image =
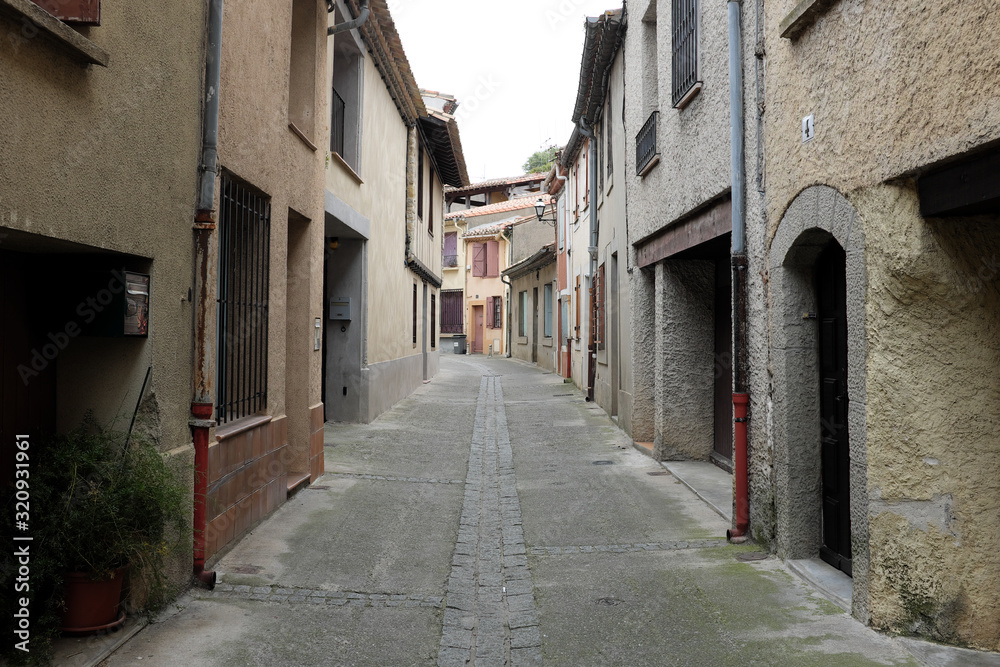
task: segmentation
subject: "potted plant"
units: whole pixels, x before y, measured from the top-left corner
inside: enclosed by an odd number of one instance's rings
[[[33,481],[46,515],[39,531],[39,545],[57,554],[63,570],[63,596],[60,604],[62,631],[76,633],[108,629],[125,620],[119,609],[123,579],[143,577],[153,598],[162,593],[164,557],[181,541],[185,531],[188,490],[149,437],[140,432],[130,435],[100,428],[89,414],[80,428],[45,443]]]

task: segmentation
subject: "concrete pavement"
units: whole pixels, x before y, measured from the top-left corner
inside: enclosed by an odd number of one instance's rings
[[[866,629],[756,546],[725,543],[726,520],[661,465],[641,454],[605,414],[559,377],[509,360],[443,355],[440,375],[372,424],[326,426],[326,474],[313,486],[297,494],[217,563],[220,583],[215,592],[193,591],[109,658],[106,665],[464,665],[870,665],[963,664],[936,660],[928,649],[918,661],[902,641]]]

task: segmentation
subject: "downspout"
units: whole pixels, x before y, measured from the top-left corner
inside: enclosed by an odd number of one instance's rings
[[[745,213],[743,75],[742,65],[741,0],[728,0],[731,149],[732,233],[733,345],[734,468],[736,527],[727,531],[727,538],[735,542],[745,541],[749,535],[748,446],[747,430],[749,396],[747,382],[748,371],[746,306],[747,298],[747,265]]]
[[[512,283],[504,279],[506,278],[501,272],[501,282],[507,285],[506,312],[506,339],[505,358],[512,358],[512,349],[511,304],[513,296]],[[507,241],[507,264],[509,268],[512,258],[512,244],[513,228],[507,228],[500,233]]]
[[[223,0],[210,0],[208,46],[206,56],[205,89],[201,175],[194,230],[195,243],[194,392],[189,423],[192,430],[195,452],[193,551],[193,573],[197,582],[210,588],[215,586],[216,573],[205,569],[208,478],[208,454],[210,430],[214,425],[214,366],[208,337],[215,319],[215,269],[211,250],[216,222],[214,206],[216,177],[218,169],[219,91],[221,76]]]
[[[590,243],[588,249],[590,260],[590,271],[591,291],[593,295],[597,271],[598,238],[597,207],[597,151],[595,135],[582,116],[577,124],[582,134],[590,140],[590,147],[588,156],[589,162],[590,182],[589,186],[590,196]],[[588,379],[587,400],[593,402],[595,389],[597,345],[596,340],[590,347],[590,356],[587,375]],[[596,308],[593,297],[590,304],[591,312]],[[594,337],[593,331],[590,338]]]
[[[361,27],[367,20],[370,14],[369,7],[369,0],[361,0],[360,11],[359,15],[354,19],[343,23],[328,27],[327,35],[331,36]]]

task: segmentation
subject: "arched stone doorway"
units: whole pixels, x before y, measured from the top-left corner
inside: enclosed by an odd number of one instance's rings
[[[830,461],[824,476],[823,454],[833,435],[840,432],[846,448],[842,476],[844,499],[850,506],[846,538],[851,544],[838,547],[850,560],[840,568],[853,573],[853,612],[857,618],[868,620],[868,502],[867,483],[865,294],[867,289],[863,224],[850,202],[833,188],[814,185],[800,193],[785,212],[769,250],[769,281],[771,302],[770,343],[773,404],[773,430],[778,552],[788,560],[817,558],[826,547],[831,518],[829,505]],[[846,373],[844,389],[830,391],[829,361],[821,363],[821,346],[830,355],[831,306],[820,303],[823,294],[841,301]],[[843,401],[841,424],[827,404],[836,398]],[[834,289],[823,281],[831,280],[844,281]],[[829,268],[841,261],[842,273]]]

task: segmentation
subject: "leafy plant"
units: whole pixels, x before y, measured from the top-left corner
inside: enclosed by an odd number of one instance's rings
[[[522,166],[525,174],[536,173],[544,173],[549,171],[559,150],[559,146],[551,145],[532,154]]]
[[[65,572],[82,572],[94,579],[111,578],[117,569],[128,566],[130,582],[142,581],[149,608],[165,601],[168,591],[164,569],[165,557],[186,542],[188,491],[178,471],[171,467],[150,438],[139,429],[128,443],[125,433],[102,429],[89,413],[81,426],[66,434],[32,440],[31,489],[31,574],[32,656],[7,653],[11,661],[37,660],[46,653],[49,643],[59,632],[59,610],[63,603],[62,579]],[[12,590],[14,572],[3,570],[4,589]]]

